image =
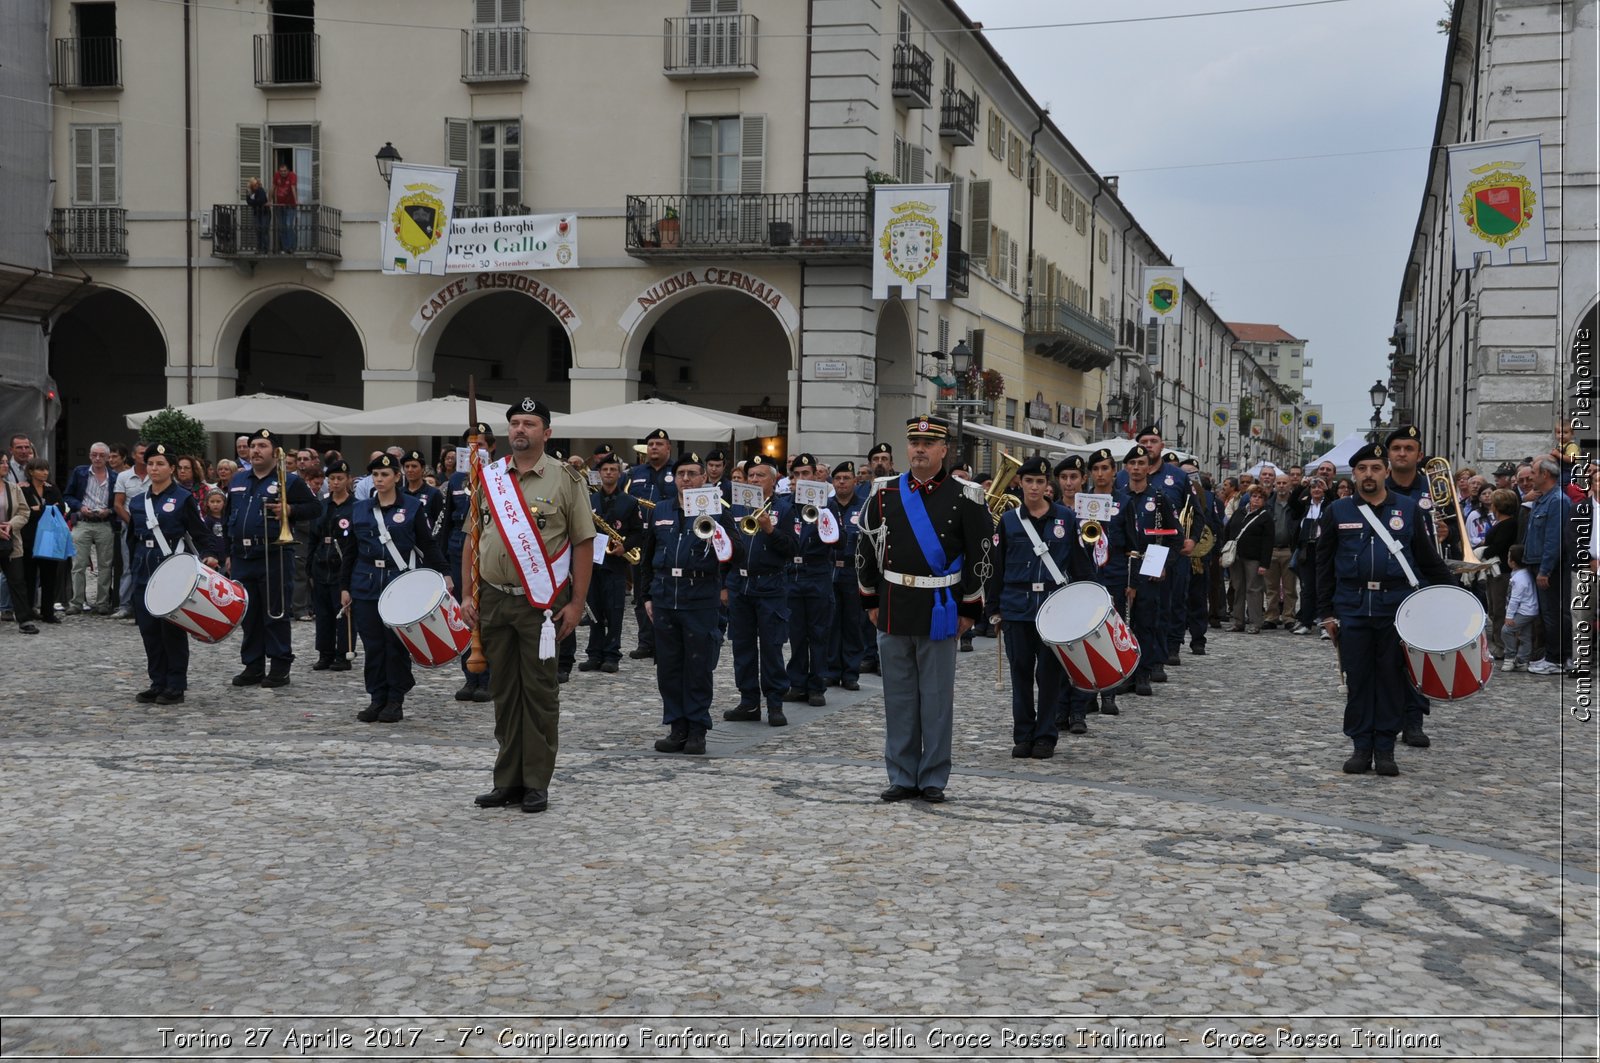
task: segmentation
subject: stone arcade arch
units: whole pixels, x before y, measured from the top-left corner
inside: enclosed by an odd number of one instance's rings
[[[476,375],[479,395],[496,401],[531,392],[539,394],[556,410],[570,410],[570,372],[573,363],[574,335],[583,323],[571,299],[536,276],[520,273],[463,274],[443,283],[420,300],[410,323],[417,334],[413,364],[420,375],[433,374],[433,395],[465,394],[468,374]]]
[[[925,403],[919,396],[918,357],[911,320],[901,300],[887,300],[879,314],[875,340],[876,373],[878,388],[874,441],[886,441],[896,449],[897,465],[901,462],[899,440],[903,439],[906,420],[916,413],[925,413]]]
[[[284,285],[254,291],[228,314],[218,339],[217,365],[233,364],[237,372],[235,394],[267,392],[360,409],[364,406],[362,372],[366,367],[365,342],[352,316],[326,294],[302,286]]]
[[[162,407],[167,401],[167,341],[159,321],[142,302],[119,290],[102,287],[61,316],[52,327],[49,340],[49,368],[61,401],[61,416],[57,424],[55,453],[62,470],[86,462],[91,443],[133,438],[124,418],[127,414]]]

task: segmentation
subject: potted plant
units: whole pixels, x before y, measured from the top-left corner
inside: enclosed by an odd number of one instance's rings
[[[681,230],[678,210],[672,206],[666,206],[662,219],[655,225],[661,248],[677,248],[681,246]]]

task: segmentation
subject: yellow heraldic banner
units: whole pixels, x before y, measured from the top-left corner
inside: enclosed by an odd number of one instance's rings
[[[945,300],[949,256],[955,249],[948,245],[950,184],[899,185],[875,185],[875,209],[873,235],[873,299],[888,299],[890,286],[898,286],[901,299],[914,299],[919,288],[928,288],[933,299]]]
[[[1146,317],[1154,317],[1163,321],[1180,320],[1184,278],[1183,269],[1171,266],[1144,266],[1142,274],[1142,295]]]
[[[381,231],[380,263],[384,274],[401,275],[410,274],[441,275],[445,273],[449,234],[458,171],[449,167],[429,167],[397,162],[392,169],[388,210]]]
[[[1512,265],[1514,248],[1523,250],[1522,262],[1547,261],[1540,138],[1528,137],[1448,146],[1450,200],[1452,217],[1455,266],[1457,270],[1474,268],[1480,255],[1488,254],[1488,265]]]

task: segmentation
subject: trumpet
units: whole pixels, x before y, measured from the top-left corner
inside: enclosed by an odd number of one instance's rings
[[[747,536],[755,536],[759,531],[759,522],[762,515],[770,510],[773,501],[769,498],[760,509],[739,519],[738,526],[741,533]]]
[[[620,546],[625,545],[625,537],[597,513],[591,513],[593,522],[597,531],[607,536]],[[631,565],[636,565],[640,562],[641,552],[640,548],[636,546],[623,552],[621,556]]]
[[[278,498],[280,530],[273,542],[264,544],[264,566],[268,591],[267,618],[280,621],[287,615],[289,607],[286,594],[280,596],[279,608],[275,613],[271,606],[273,582],[271,558],[274,544],[281,546],[294,543],[294,537],[290,524],[287,477],[287,456],[281,447],[276,449]],[[270,525],[270,520],[264,503],[262,508],[263,518],[263,539]],[[280,553],[279,564],[280,570],[285,561]],[[282,580],[281,570],[278,579]]]
[[[1080,542],[1084,547],[1091,547],[1099,541],[1104,535],[1104,528],[1100,522],[1092,518],[1086,518],[1079,524]]]
[[[1495,562],[1484,562],[1475,552],[1470,542],[1462,516],[1462,509],[1455,485],[1452,467],[1447,459],[1438,456],[1424,463],[1422,471],[1438,519],[1454,524],[1463,561],[1450,566],[1460,571],[1475,571],[1490,567]]]
[[[820,516],[820,512],[816,506],[808,503],[802,506],[800,510],[800,516],[802,521],[809,524],[815,524],[818,520]]]
[[[693,534],[701,540],[709,541],[714,537],[717,525],[715,519],[708,514],[703,514],[694,521],[692,528]]]

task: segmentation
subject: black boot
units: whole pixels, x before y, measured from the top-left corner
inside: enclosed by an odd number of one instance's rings
[[[385,706],[378,715],[377,722],[396,723],[404,719],[402,703],[392,702]]]
[[[1118,715],[1120,711],[1117,704],[1115,694],[1109,693],[1105,693],[1100,696],[1100,706],[1099,710],[1100,714],[1112,716]]]
[[[329,667],[329,671],[343,672],[352,670],[352,665],[351,661],[348,657],[336,656],[331,663]]]
[[[267,675],[261,681],[260,685],[266,688],[275,688],[289,685],[290,664],[286,662],[273,662]]]
[[[1398,776],[1400,772],[1391,750],[1376,751],[1374,757],[1376,773],[1381,776]]]
[[[1149,677],[1150,681],[1157,683],[1165,683],[1169,681],[1163,665],[1156,665],[1151,670]]]
[[[332,665],[334,659],[331,654],[319,654],[317,661],[312,666],[312,671],[324,671],[329,670]]]
[[[1372,749],[1356,749],[1348,760],[1344,762],[1342,770],[1347,774],[1361,774],[1370,771],[1373,765],[1374,755]]]
[[[706,737],[707,731],[706,727],[699,725],[691,725],[688,729],[688,736],[682,751],[688,755],[704,755],[706,751]]]
[[[248,667],[232,679],[232,686],[243,687],[257,685],[261,683],[265,675],[264,669],[257,667]]]
[[[358,721],[366,723],[376,722],[385,707],[385,703],[380,701],[375,701],[358,713],[356,717]]]
[[[684,751],[689,731],[687,722],[683,720],[678,720],[671,723],[669,736],[656,740],[654,747],[657,752],[666,753],[679,753]]]
[[[1074,717],[1069,722],[1067,728],[1068,733],[1076,735],[1081,735],[1087,733],[1086,721],[1084,717]]]
[[[475,680],[469,676],[463,683],[454,693],[454,700],[462,702],[467,702],[472,701],[474,692],[477,688]]]

